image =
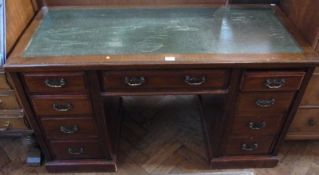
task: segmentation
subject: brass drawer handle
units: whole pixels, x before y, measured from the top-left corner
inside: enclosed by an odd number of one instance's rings
[[[317,125],[317,123],[314,119],[310,119],[309,121],[308,119],[308,125],[311,127],[313,127]]]
[[[252,144],[243,144],[241,145],[241,149],[244,151],[253,151],[257,150],[258,146],[258,144],[256,143]]]
[[[267,79],[265,82],[265,86],[269,88],[270,89],[277,89],[281,88],[285,85],[286,81],[285,79]]]
[[[263,122],[249,122],[249,125],[248,125],[250,129],[255,130],[259,130],[266,127],[266,122],[262,121]]]
[[[61,88],[65,87],[67,83],[65,79],[63,78],[59,78],[61,79],[46,79],[44,82],[45,85],[50,88]]]
[[[72,104],[68,103],[62,104],[55,103],[53,104],[53,108],[55,111],[62,112],[66,112],[71,111],[73,107]]]
[[[260,107],[265,108],[270,107],[275,104],[275,99],[273,98],[271,99],[260,99],[256,100],[256,105]]]
[[[0,132],[4,132],[9,130],[11,124],[10,121],[7,121],[7,123],[6,121],[2,127],[0,127]]]
[[[206,82],[206,78],[205,76],[199,77],[185,76],[185,83],[186,83],[191,86],[199,86],[205,83]]]
[[[125,77],[125,84],[126,84],[131,87],[135,87],[142,86],[145,82],[145,78],[141,76],[142,77]]]
[[[77,125],[73,125],[75,126],[60,126],[60,132],[67,134],[72,134],[76,133],[79,129]]]
[[[68,153],[72,155],[81,155],[84,151],[83,147],[77,148],[73,148],[69,147],[68,149]]]

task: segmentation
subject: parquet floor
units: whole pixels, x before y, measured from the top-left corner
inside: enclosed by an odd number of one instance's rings
[[[215,172],[214,170],[210,170],[205,155],[205,148],[198,109],[198,98],[191,96],[163,96],[161,97],[125,97],[125,104],[128,115],[125,117],[121,140],[119,157],[120,161],[119,169],[118,173],[109,173],[111,175],[154,175],[175,174],[207,172]],[[252,171],[259,175],[319,175],[319,141],[307,141],[303,142],[286,142],[282,148],[280,154],[281,160],[280,164],[276,168],[268,169],[248,169],[245,171]],[[27,148],[21,144],[21,139],[6,139],[4,138],[0,140],[0,174],[14,174],[18,175],[23,174],[48,174],[44,167],[28,167],[24,164]],[[89,173],[92,174],[108,174],[108,173]],[[224,170],[227,171],[239,171],[237,170]]]

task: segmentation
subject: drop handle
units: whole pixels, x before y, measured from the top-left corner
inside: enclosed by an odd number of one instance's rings
[[[249,122],[249,125],[248,125],[250,129],[255,130],[259,130],[266,127],[266,122],[262,121],[263,122]]]
[[[68,153],[72,155],[81,155],[84,151],[83,147],[78,148],[74,148],[70,147],[68,149]]]
[[[310,119],[309,121],[308,119],[308,125],[311,127],[313,127],[317,125],[317,123],[314,119]]]
[[[65,87],[67,83],[65,79],[63,78],[59,78],[55,79],[46,79],[44,82],[45,85],[50,88],[61,88]]]
[[[275,79],[266,79],[265,84],[266,87],[270,89],[279,89],[283,87],[286,83],[286,80],[284,79],[277,79],[273,78]]]
[[[53,108],[55,111],[62,112],[67,112],[71,111],[73,107],[71,103],[59,104],[60,103],[55,103],[53,104]]]
[[[257,99],[256,101],[256,105],[263,108],[267,108],[273,106],[274,105],[276,100],[273,98],[271,99]]]
[[[241,145],[241,149],[244,151],[253,151],[257,150],[258,146],[258,144],[256,143],[252,143],[254,144],[243,144]]]
[[[77,125],[73,125],[75,126],[60,126],[60,132],[67,134],[72,134],[76,133],[79,129]]]
[[[143,76],[131,77],[127,77],[129,76],[125,77],[125,84],[126,84],[131,87],[136,87],[144,85],[145,82],[145,78]]]
[[[185,83],[186,83],[191,86],[199,86],[205,83],[206,82],[206,78],[205,76],[197,77],[189,76],[185,76]]]

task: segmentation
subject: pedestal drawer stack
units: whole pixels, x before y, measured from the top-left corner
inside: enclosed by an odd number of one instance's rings
[[[44,136],[49,148],[49,150],[54,160],[96,159],[110,159],[110,155],[105,152],[105,148],[103,148],[103,139],[101,139],[99,135],[97,123],[92,111],[92,106],[86,81],[86,76],[84,72],[63,72],[61,73],[23,73],[23,78],[27,93],[32,104],[34,112],[40,127],[44,133]]]
[[[239,96],[237,102],[233,123],[224,153],[226,155],[254,155],[258,154],[265,155],[271,153],[273,143],[278,135],[280,129],[296,93],[299,89],[305,74],[305,72],[300,71],[247,71],[244,72],[241,84]]]

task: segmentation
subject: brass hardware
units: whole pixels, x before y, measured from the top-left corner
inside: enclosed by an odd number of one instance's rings
[[[55,103],[53,104],[53,108],[55,111],[62,112],[66,112],[71,111],[73,107],[72,104],[68,103],[62,104]]]
[[[258,144],[256,143],[252,144],[243,144],[241,145],[241,149],[244,151],[254,151],[258,148]]]
[[[54,88],[61,88],[65,87],[67,82],[66,81],[64,78],[59,78],[61,79],[46,79],[44,82],[44,83],[47,87]]]
[[[275,104],[275,99],[273,98],[271,99],[260,99],[256,100],[256,105],[260,107],[265,108],[270,107]]]
[[[269,88],[270,89],[277,89],[281,88],[285,85],[286,81],[285,79],[267,79],[265,82],[265,86]]]
[[[259,130],[266,127],[266,122],[262,121],[263,122],[249,122],[249,125],[248,125],[250,129],[255,130]]]
[[[10,121],[7,121],[7,123],[6,121],[2,127],[0,127],[0,132],[8,131],[10,127],[11,124]]]
[[[141,86],[145,83],[145,78],[141,76],[142,77],[125,77],[125,82],[128,86],[132,87],[136,87]]]
[[[75,126],[60,126],[60,132],[67,134],[72,134],[76,133],[79,129],[77,125],[73,125]]]
[[[83,147],[77,148],[73,148],[69,147],[68,149],[68,153],[72,155],[81,155],[84,151]]]
[[[185,76],[185,83],[186,83],[191,86],[199,86],[205,83],[206,82],[206,78],[205,76],[199,77]]]
[[[314,119],[310,119],[309,121],[308,119],[308,125],[311,127],[313,127],[317,125],[317,123]]]

